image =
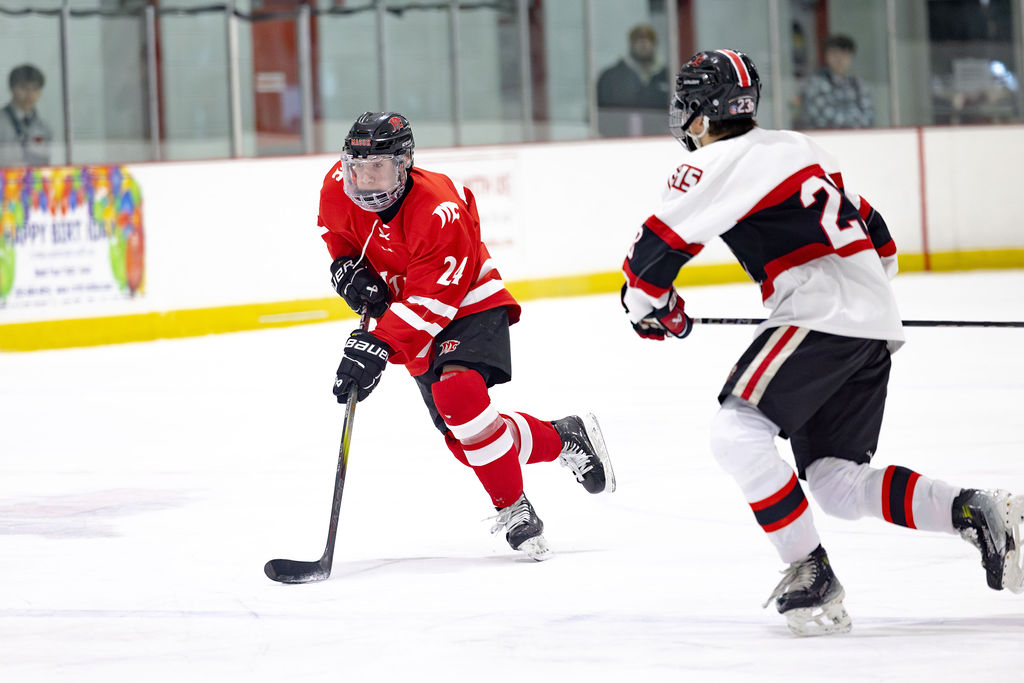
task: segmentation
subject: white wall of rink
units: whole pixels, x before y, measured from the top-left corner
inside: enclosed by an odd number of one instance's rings
[[[318,194],[324,177],[336,158],[332,154],[300,157],[135,164],[126,166],[142,187],[146,266],[144,294],[132,300],[61,307],[0,310],[0,322],[59,319],[325,297],[330,296],[326,254],[317,225]],[[665,178],[687,157],[675,139],[659,138],[423,150],[416,153],[417,165],[447,173],[474,190],[481,210],[484,236],[507,281],[616,270],[639,225],[657,206]],[[883,213],[903,253],[921,253],[926,247],[932,252],[1024,248],[1017,206],[1021,175],[1013,163],[1001,169],[994,160],[1024,158],[1024,125],[815,133],[815,137],[838,157],[847,183]],[[731,263],[733,259],[720,240],[702,253],[699,264]]]

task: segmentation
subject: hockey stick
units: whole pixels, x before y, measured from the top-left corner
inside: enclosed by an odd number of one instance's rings
[[[902,320],[903,327],[986,327],[1019,328],[1024,327],[1024,321],[975,321],[953,320]],[[693,318],[694,324],[745,325],[756,325],[764,322],[764,319],[746,318]]]
[[[274,559],[267,562],[263,570],[269,579],[283,583],[304,583],[321,581],[327,579],[331,572],[340,511],[340,507],[346,476],[348,456],[357,399],[357,388],[353,385],[347,400],[338,460],[328,535],[325,549],[320,559],[316,561],[299,561],[284,559]],[[360,321],[360,330],[368,330],[370,317],[368,311],[364,309]]]

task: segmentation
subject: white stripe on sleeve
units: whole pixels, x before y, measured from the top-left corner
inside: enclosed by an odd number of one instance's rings
[[[391,305],[390,310],[396,314],[399,318],[415,329],[427,332],[433,338],[442,331],[443,327],[435,323],[428,323],[416,314],[404,304],[399,301]]]
[[[406,300],[410,303],[422,306],[437,315],[445,317],[453,320],[458,311],[457,308],[446,304],[433,298],[417,296],[411,296]]]
[[[495,267],[492,259],[487,259],[481,266],[476,282],[481,281],[484,277],[486,275],[496,268]]]
[[[470,290],[463,299],[460,304],[460,308],[477,303],[498,292],[505,288],[502,280],[497,279],[485,282]]]

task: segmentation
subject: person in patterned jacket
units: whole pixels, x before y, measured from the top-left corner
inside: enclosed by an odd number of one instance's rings
[[[366,310],[377,322],[372,332],[360,328],[351,333],[335,378],[334,395],[343,403],[354,390],[361,401],[375,388],[388,362],[405,366],[416,381],[431,418],[455,457],[473,470],[498,512],[492,532],[505,531],[509,546],[538,561],[552,554],[542,534],[544,527],[523,490],[522,465],[559,460],[591,494],[615,490],[614,474],[596,417],[572,415],[549,423],[522,412],[499,412],[490,400],[488,388],[511,380],[510,326],[519,320],[521,309],[505,285],[481,238],[478,211],[473,193],[444,175],[413,166],[414,139],[408,119],[396,112],[366,112],[357,118],[345,140],[342,156],[324,178],[318,216],[332,260],[331,269],[333,286],[355,312]]]
[[[850,72],[855,48],[854,40],[846,35],[838,34],[829,37],[825,42],[825,66],[812,76],[802,94],[802,111],[799,123],[800,127],[816,129],[866,128],[874,125],[874,110],[870,94],[862,81]]]

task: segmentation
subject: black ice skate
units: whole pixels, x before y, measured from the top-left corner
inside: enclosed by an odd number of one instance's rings
[[[990,491],[964,488],[954,500],[952,512],[953,525],[963,538],[980,550],[989,586],[997,591],[1005,588],[1017,593],[1024,591],[1024,568],[1021,563],[1021,525],[1024,518],[1024,496],[1014,496],[1005,491]]]
[[[614,474],[603,436],[595,416],[589,413],[581,417],[573,415],[551,422],[562,441],[562,451],[558,459],[562,466],[569,467],[576,478],[589,493],[613,492],[616,486]]]
[[[502,530],[506,530],[506,539],[511,547],[515,550],[521,550],[530,558],[537,561],[543,561],[548,559],[553,555],[542,534],[544,527],[542,520],[537,516],[531,504],[524,493],[511,505],[504,508],[499,508],[495,524],[491,529],[491,533],[497,533]]]
[[[774,599],[779,612],[785,616],[790,631],[799,636],[811,636],[850,632],[852,625],[851,620],[842,604],[845,594],[842,586],[833,572],[824,548],[820,545],[805,558],[793,563],[783,572],[784,576],[763,606],[767,607]]]

